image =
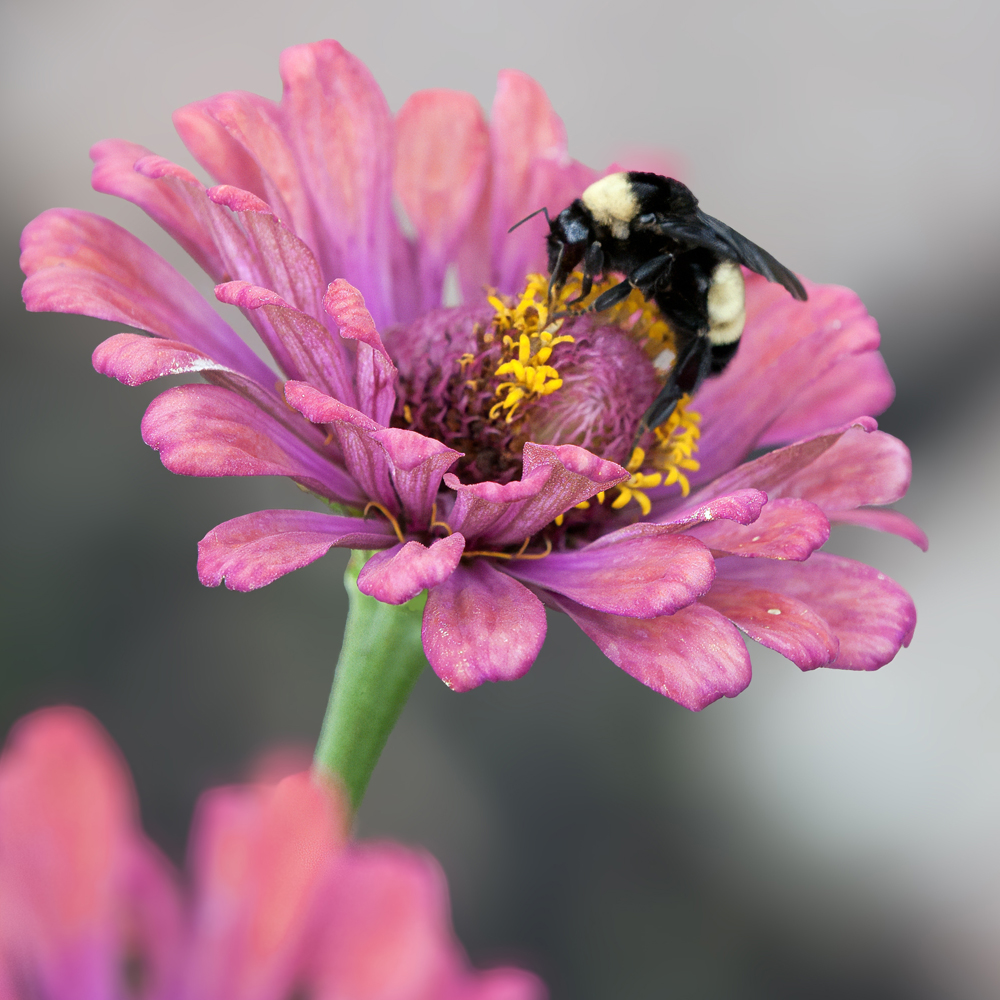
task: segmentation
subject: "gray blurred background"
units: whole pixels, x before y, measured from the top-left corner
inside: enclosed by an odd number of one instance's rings
[[[0,260],[3,319],[0,658],[0,729],[29,708],[64,699],[89,706],[117,738],[135,771],[147,829],[179,859],[194,798],[207,783],[239,779],[255,754],[276,742],[309,743],[317,733],[346,612],[336,554],[251,596],[201,588],[195,576],[195,541],[219,521],[266,506],[295,506],[302,496],[286,481],[194,480],[170,476],[139,438],[139,417],[162,384],[129,390],[92,372],[90,350],[117,328],[79,317],[24,314],[15,246],[22,225],[53,204],[96,210],[133,229],[208,291],[208,282],[136,208],[90,191],[88,148],[97,139],[122,136],[193,167],[169,122],[174,107],[231,88],[278,97],[277,53],[288,44],[335,36],[370,66],[395,109],[415,90],[439,85],[472,91],[488,109],[498,69],[512,65],[538,78],[566,122],[572,155],[601,168],[628,145],[675,150],[704,206],[813,279],[855,287],[879,321],[899,396],[881,423],[914,449],[912,493],[899,506],[931,534],[927,556],[898,539],[842,528],[832,546],[887,571],[912,591],[921,614],[913,646],[876,675],[800,674],[792,664],[755,647],[755,681],[744,695],[692,715],[617,671],[567,620],[553,615],[543,654],[525,680],[454,696],[429,673],[422,677],[374,777],[359,829],[427,845],[448,871],[458,932],[477,963],[514,960],[537,969],[561,998],[971,998],[1000,996],[1000,674],[996,644],[997,589],[998,263],[997,4],[979,3],[643,3],[435,0],[397,5],[204,0],[5,0],[0,28],[3,171]]]

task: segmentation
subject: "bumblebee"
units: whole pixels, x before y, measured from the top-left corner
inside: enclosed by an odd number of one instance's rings
[[[785,287],[794,298],[805,301],[807,294],[797,277],[767,252],[725,224],[701,211],[693,193],[678,180],[652,173],[622,172],[609,175],[590,185],[579,198],[549,221],[548,262],[552,289],[562,288],[571,272],[583,262],[582,299],[591,293],[594,279],[608,272],[624,273],[625,279],[598,297],[590,308],[600,312],[625,299],[634,287],[656,303],[675,334],[676,356],[665,385],[642,419],[639,434],[666,421],[684,393],[693,393],[707,376],[721,372],[736,352],[745,322],[745,290],[740,264]]]

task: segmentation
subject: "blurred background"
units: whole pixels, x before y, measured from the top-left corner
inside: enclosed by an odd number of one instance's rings
[[[428,0],[393,6],[336,1],[5,0],[0,27],[3,138],[0,273],[3,317],[0,656],[0,731],[28,709],[66,699],[91,708],[121,744],[135,773],[147,829],[179,860],[194,799],[207,784],[241,778],[255,754],[276,742],[310,744],[318,730],[347,609],[340,580],[345,557],[333,555],[252,595],[201,588],[195,576],[195,542],[219,521],[266,506],[295,506],[302,497],[287,481],[189,480],[169,475],[139,437],[139,418],[162,384],[131,390],[92,372],[90,351],[116,328],[84,318],[23,312],[16,242],[23,224],[53,204],[96,210],[131,228],[208,291],[208,282],[137,208],[90,191],[88,147],[101,138],[123,136],[193,168],[169,121],[173,108],[229,88],[280,96],[276,57],[285,45],[335,36],[370,66],[395,110],[412,90],[440,86],[471,90],[488,110],[498,69],[515,66],[539,79],[566,122],[572,155],[600,169],[626,146],[674,150],[703,205],[811,279],[853,286],[879,321],[899,396],[880,423],[913,448],[914,484],[900,507],[931,535],[926,556],[899,538],[840,528],[831,546],[888,572],[914,594],[920,617],[913,645],[877,674],[802,673],[773,653],[754,647],[755,681],[743,695],[693,715],[620,673],[567,620],[553,615],[543,654],[525,680],[454,696],[427,671],[391,739],[359,818],[360,832],[425,844],[448,871],[458,932],[476,962],[521,961],[546,977],[555,998],[971,998],[1000,996],[1000,662],[996,650],[1000,389],[997,301],[1000,150],[997,126],[999,6],[981,2],[679,3]]]

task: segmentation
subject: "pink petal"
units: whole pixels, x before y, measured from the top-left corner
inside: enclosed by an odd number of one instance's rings
[[[276,376],[199,295],[193,286],[151,249],[116,224],[90,213],[66,209],[53,209],[43,213],[25,228],[21,242],[21,267],[27,277],[22,292],[27,310],[78,313],[126,324],[171,340],[180,340],[216,359],[223,365],[264,385],[272,385]]]
[[[211,234],[197,213],[193,211],[188,199],[183,191],[138,172],[133,168],[138,161],[153,155],[151,151],[142,146],[122,140],[111,139],[100,142],[91,148],[90,155],[95,164],[92,174],[92,186],[96,191],[124,198],[141,208],[185,249],[203,269],[217,280],[225,271],[225,266]]]
[[[767,500],[767,494],[755,489],[738,489],[729,494],[715,497],[706,501],[701,498],[711,494],[707,488],[693,498],[691,503],[680,509],[657,517],[654,513],[653,520],[675,531],[683,531],[692,525],[721,519],[725,519],[743,524],[749,524],[756,520]]]
[[[926,534],[911,520],[899,512],[891,509],[858,508],[850,511],[835,511],[830,514],[830,520],[834,523],[841,523],[859,525],[875,530],[893,533],[910,540],[924,551],[928,550],[929,541]]]
[[[291,995],[313,910],[329,880],[345,839],[345,816],[328,791],[311,782],[308,773],[290,776],[273,787],[259,785],[215,789],[204,794],[198,804],[192,834],[192,857],[197,903],[194,914],[193,945],[185,968],[190,986],[186,995],[251,1000],[264,1000]]]
[[[768,446],[798,440],[818,433],[842,423],[853,414],[879,414],[886,410],[894,398],[895,388],[883,358],[876,350],[860,354],[850,354],[841,358],[812,385],[804,388],[762,436],[757,445]]]
[[[838,440],[812,462],[787,476],[782,482],[774,484],[768,491],[772,499],[779,496],[797,496],[810,500],[828,511],[849,510],[862,505],[893,503],[906,493],[910,482],[912,467],[908,448],[899,440],[881,431],[866,432],[861,428],[849,428]]]
[[[447,90],[429,90],[412,94],[396,117],[396,159],[394,187],[417,234],[424,310],[435,308],[442,304],[442,286],[445,272],[485,190],[489,175],[489,132],[477,100],[470,94]]]
[[[288,382],[285,387],[285,395],[289,405],[300,411],[310,422],[329,425],[338,439],[347,468],[366,496],[379,502],[395,516],[401,514],[398,496],[393,488],[391,467],[385,450],[375,437],[375,433],[386,429],[368,416],[304,383]]]
[[[447,580],[429,592],[423,619],[422,636],[426,655],[435,672],[454,691],[467,691],[486,681],[514,680],[530,668],[542,646],[546,630],[545,613],[541,602],[521,584],[495,569],[482,558],[459,566]]]
[[[442,443],[413,431],[397,428],[388,428],[371,433],[372,438],[380,444],[385,451],[389,461],[394,488],[399,497],[409,525],[422,527],[429,525],[444,472],[462,455]]]
[[[388,843],[351,846],[324,901],[316,923],[320,936],[311,964],[308,995],[355,1000],[427,1000],[452,997],[451,980],[464,970],[463,956],[450,928],[447,888],[443,874],[431,857]]]
[[[453,530],[460,531],[468,538],[480,537],[484,543],[499,547],[522,541],[546,526],[557,516],[586,499],[627,479],[629,475],[620,465],[602,459],[575,445],[551,446],[529,442],[524,445],[522,480],[502,486],[494,483],[463,485],[451,473],[444,477],[445,484],[459,493],[449,522]]]
[[[500,292],[513,293],[520,290],[528,272],[546,270],[545,238],[548,229],[541,215],[511,233],[507,229],[533,211],[546,206],[553,216],[566,207],[598,176],[596,172],[571,159],[568,154],[564,128],[540,85],[530,77],[516,70],[505,70],[500,73],[491,118],[491,141],[493,165],[491,228],[494,283]]]
[[[161,453],[161,462],[176,474],[202,476],[286,475],[324,496],[350,504],[364,502],[356,484],[344,471],[318,454],[286,428],[243,398],[224,388],[207,385],[183,385],[168,390],[152,401],[142,421],[143,440]]]
[[[839,655],[830,665],[841,669],[874,670],[889,662],[903,645],[908,644],[916,622],[916,612],[911,598],[899,585],[872,567],[833,554],[818,552],[802,563],[765,560],[722,559],[717,561],[717,580],[734,581],[787,596],[802,602],[825,621],[839,641]]]
[[[206,586],[217,586],[225,580],[228,590],[251,591],[267,585],[281,576],[311,563],[327,553],[333,546],[357,549],[378,549],[393,544],[396,536],[386,522],[295,510],[264,510],[230,520],[211,530],[199,543],[198,571],[200,581]]]
[[[776,495],[782,490],[786,482],[793,479],[819,459],[850,430],[857,430],[859,434],[871,433],[878,427],[872,418],[859,418],[854,424],[832,430],[825,434],[774,450],[752,461],[744,462],[700,489],[688,499],[682,511],[709,501],[717,495],[750,488]]]
[[[359,573],[357,584],[360,591],[385,603],[396,605],[405,603],[425,589],[439,586],[454,572],[460,561],[466,541],[461,534],[454,533],[446,537],[438,539],[428,547],[414,540],[372,556]]]
[[[799,398],[823,381],[831,369],[850,358],[876,352],[879,342],[878,328],[857,296],[848,289],[803,281],[810,297],[806,303],[794,300],[785,289],[756,275],[747,275],[747,322],[738,354],[720,376],[707,380],[695,398],[694,408],[703,415],[699,455],[701,467],[692,480],[702,484],[740,461]],[[885,383],[881,380],[870,384],[870,394],[845,393],[841,408],[821,406],[826,426],[838,424],[885,402]],[[826,390],[817,389],[821,401]],[[857,410],[859,400],[868,404]]]
[[[340,341],[318,320],[294,307],[272,291],[239,280],[216,286],[215,293],[219,301],[239,307],[250,319],[289,378],[309,382],[327,394],[351,403],[357,402],[353,376],[354,363]]]
[[[717,555],[734,555],[775,559],[804,560],[815,550],[825,544],[829,537],[830,524],[822,510],[811,502],[794,498],[771,499],[763,509],[759,518],[751,525],[745,526],[729,521],[716,521],[696,526],[688,532],[699,539]]]
[[[113,336],[99,345],[94,351],[92,359],[95,370],[130,386],[137,386],[151,380],[169,375],[209,371],[229,371],[225,367],[203,353],[181,342],[143,336],[139,334],[123,333]]]
[[[82,710],[62,707],[38,711],[22,719],[12,730],[0,761],[0,884],[0,938],[7,952],[18,956],[26,983],[37,981],[38,994],[58,1000],[97,1000],[116,995],[122,946],[117,921],[120,894],[132,844],[141,838],[137,823],[135,795],[128,771],[111,741],[95,721]]]
[[[672,613],[708,591],[715,574],[713,557],[702,543],[686,535],[678,535],[659,525],[637,523],[575,551],[551,554],[544,559],[535,561],[512,561],[507,571],[517,578],[563,595],[584,606],[610,614],[646,619]]]
[[[672,614],[650,619],[639,619],[606,614],[582,606],[564,597],[548,595],[547,602],[569,614],[610,660],[645,685],[694,711],[700,710],[721,696],[734,697],[750,683],[751,663],[746,647],[737,629],[720,614],[700,603],[691,604]]]
[[[274,391],[227,369],[187,344],[137,334],[124,333],[115,335],[98,345],[93,354],[94,369],[132,387],[163,376],[198,372],[207,380],[242,395],[305,441],[315,450],[323,449],[324,435],[316,427],[300,419]]]
[[[197,161],[218,181],[253,193],[272,207],[278,216],[315,251],[314,221],[307,193],[303,187],[294,156],[285,139],[280,121],[282,112],[271,100],[245,92],[230,92],[188,105],[175,112],[173,118],[178,133]]]
[[[800,601],[781,593],[739,581],[718,578],[710,592],[699,600],[726,617],[753,639],[785,656],[802,669],[809,670],[829,664],[838,656],[839,641],[825,620]]]
[[[323,319],[322,302],[325,286],[315,258],[309,247],[277,218],[268,204],[250,193],[236,187],[223,185],[207,190],[206,196],[212,203],[229,209],[239,222],[239,227],[234,227],[225,233],[233,242],[224,248],[228,274],[232,279],[243,279],[266,288],[276,293],[296,308],[317,319]]]
[[[323,272],[329,277],[343,277],[363,292],[377,326],[394,320],[392,267],[393,247],[401,238],[392,208],[393,135],[391,114],[380,90],[366,67],[337,43],[330,40],[284,49],[279,64],[284,87],[282,106],[287,135],[317,220],[316,241]]]
[[[344,280],[338,279],[331,283],[324,298],[324,309],[336,321],[341,336],[356,343],[355,382],[359,410],[385,425],[389,423],[396,401],[395,388],[397,377],[396,369],[382,342],[372,317],[359,290]]]

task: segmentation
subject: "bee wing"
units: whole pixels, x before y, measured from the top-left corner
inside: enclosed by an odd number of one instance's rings
[[[771,281],[782,284],[794,298],[804,301],[808,296],[797,276],[766,251],[719,220],[699,210],[691,215],[679,218],[662,217],[658,220],[661,231],[679,242],[707,248],[725,257],[735,260]]]

